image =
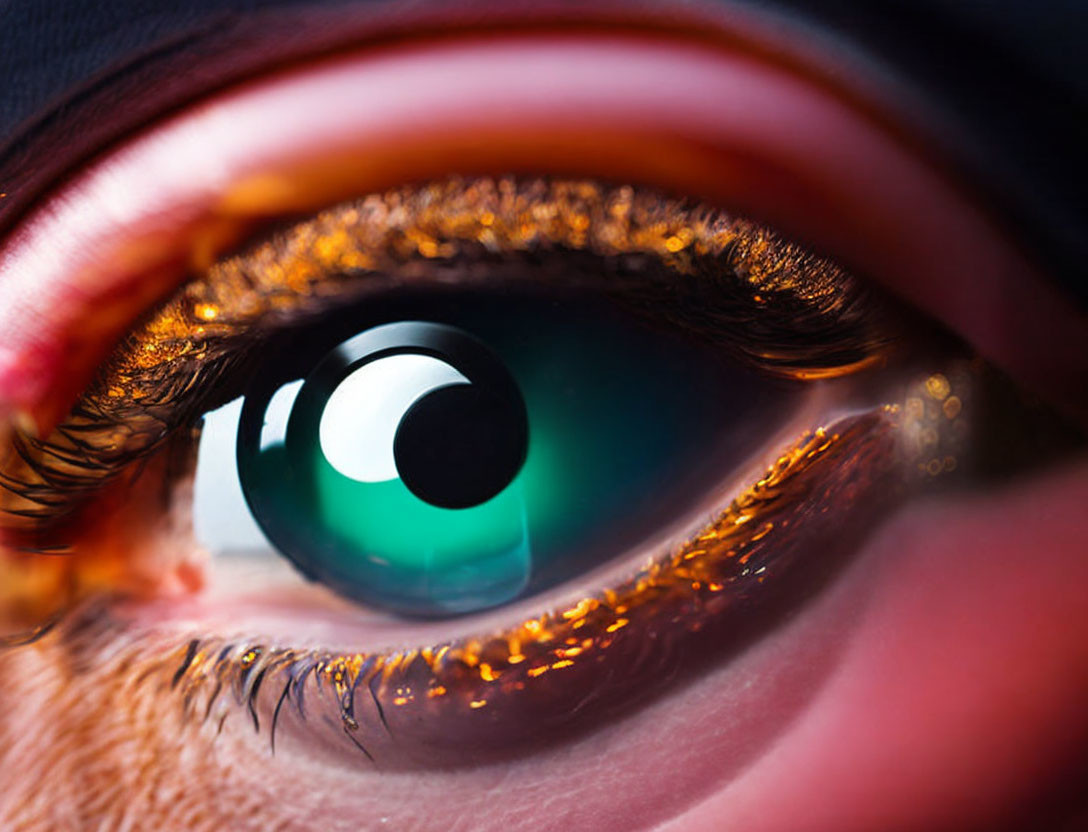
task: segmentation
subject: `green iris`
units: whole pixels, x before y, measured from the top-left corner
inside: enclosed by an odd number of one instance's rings
[[[490,607],[556,583],[622,552],[673,520],[737,449],[722,441],[722,421],[765,404],[773,392],[724,363],[708,348],[647,327],[608,304],[564,303],[506,296],[418,311],[411,325],[372,326],[314,357],[293,350],[247,394],[238,441],[239,470],[246,499],[266,534],[303,572],[351,598],[411,615],[448,615]],[[366,387],[363,369],[403,354],[425,357],[399,364],[420,375],[418,391],[407,376],[396,376],[401,389],[392,411],[380,411],[381,398],[394,396],[389,385]],[[422,326],[433,334],[420,343],[386,336]]]

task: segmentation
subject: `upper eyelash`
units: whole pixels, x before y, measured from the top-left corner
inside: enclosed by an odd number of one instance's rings
[[[609,260],[612,270],[602,268],[602,289],[620,294],[626,303],[680,318],[685,328],[714,339],[766,372],[799,379],[840,375],[881,359],[895,340],[895,332],[867,287],[832,262],[816,256],[755,223],[646,191],[585,181],[454,178],[425,186],[401,188],[332,209],[214,267],[202,278],[188,284],[117,349],[65,422],[45,439],[14,432],[7,463],[0,466],[0,511],[9,530],[22,531],[30,547],[58,546],[46,533],[69,524],[86,498],[215,403],[232,374],[269,332],[314,314],[373,283],[361,277],[379,274],[411,284],[413,270],[501,251],[539,257],[547,251],[586,251]],[[662,273],[634,281],[630,257],[642,257]]]

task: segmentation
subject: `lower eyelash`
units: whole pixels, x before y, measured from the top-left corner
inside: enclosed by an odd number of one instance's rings
[[[483,640],[467,639],[408,652],[356,654],[276,646],[265,639],[233,638],[134,626],[116,614],[112,598],[95,597],[19,637],[8,637],[0,647],[33,651],[38,640],[68,659],[50,667],[66,690],[89,690],[71,681],[82,676],[113,700],[122,699],[134,729],[169,733],[169,700],[179,703],[177,728],[218,736],[232,715],[251,720],[257,732],[265,732],[273,754],[285,730],[302,740],[386,768],[466,764],[525,753],[576,728],[597,724],[639,700],[658,694],[682,673],[696,672],[766,626],[768,613],[789,609],[831,573],[852,546],[841,532],[863,533],[867,523],[933,477],[932,463],[963,452],[968,419],[978,404],[969,401],[972,377],[961,365],[953,372],[917,377],[892,404],[854,415],[804,437],[703,532],[677,551],[650,564],[625,585]],[[715,547],[700,542],[711,530],[718,534]],[[574,631],[590,644],[566,642]],[[80,700],[45,707],[82,707]],[[830,539],[838,543],[838,552],[825,552]]]
[[[320,731],[333,724],[363,756],[384,766],[404,764],[459,764],[524,750],[535,741],[608,714],[627,701],[650,694],[691,657],[715,653],[740,628],[743,616],[797,582],[798,573],[825,573],[835,558],[807,559],[815,541],[841,528],[842,511],[873,516],[902,483],[902,468],[893,464],[900,446],[902,413],[890,405],[809,433],[713,523],[673,554],[649,564],[624,585],[494,636],[386,654],[344,654],[219,639],[190,639],[162,664],[171,688],[182,697],[184,712],[201,724],[226,718],[224,691],[248,714],[258,732],[266,728],[272,748],[288,714]]]

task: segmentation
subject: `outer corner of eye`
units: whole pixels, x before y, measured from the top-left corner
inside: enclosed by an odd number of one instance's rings
[[[31,623],[0,643],[0,668],[12,655],[65,669],[48,700],[86,706],[105,728],[88,741],[87,767],[105,772],[120,745],[148,754],[179,748],[187,778],[230,794],[263,782],[250,820],[268,827],[284,816],[270,795],[281,788],[319,821],[378,815],[410,828],[429,812],[402,800],[406,775],[425,798],[464,812],[500,778],[571,797],[554,809],[564,825],[607,816],[615,829],[652,817],[664,823],[735,793],[716,817],[744,818],[772,780],[834,828],[815,794],[881,769],[873,748],[899,749],[918,788],[934,787],[927,759],[899,717],[907,713],[932,742],[950,779],[985,790],[962,771],[937,677],[966,709],[995,680],[994,713],[1006,718],[1033,691],[1065,712],[1071,696],[1029,638],[1058,637],[1046,616],[1010,605],[1017,588],[1067,614],[1084,595],[1025,565],[1026,535],[1008,519],[1041,503],[1015,480],[1083,451],[1084,433],[1018,387],[1028,362],[997,335],[988,303],[965,293],[965,274],[992,272],[1006,301],[1028,297],[1056,309],[1021,252],[930,158],[811,67],[729,40],[673,31],[526,28],[344,49],[229,86],[122,141],[60,184],[0,247],[0,351],[0,403],[18,415],[0,442],[0,618]],[[905,791],[876,775],[857,799],[879,820]],[[1062,538],[1047,562],[1084,575],[1068,548],[1068,511],[1047,532]],[[1000,672],[1001,646],[1035,672],[1030,691]],[[1062,504],[1084,488],[1077,475],[1039,487]],[[1064,311],[1049,322],[1064,344],[1082,337]],[[977,707],[960,724],[972,743],[988,736]],[[1000,319],[1021,336],[1038,331],[1038,321]],[[535,808],[510,806],[511,817],[540,821]],[[974,613],[994,627],[983,634],[964,622]],[[1038,742],[1062,745],[1050,722]],[[122,818],[112,803],[88,818]],[[849,773],[828,786],[822,771]]]

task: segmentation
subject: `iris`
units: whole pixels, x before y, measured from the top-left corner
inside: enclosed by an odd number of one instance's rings
[[[716,472],[723,455],[737,456],[744,431],[721,431],[724,418],[743,426],[743,419],[783,392],[772,383],[742,371],[710,348],[601,299],[549,297],[510,291],[502,293],[453,293],[442,299],[402,299],[376,312],[374,304],[286,337],[268,352],[245,396],[237,438],[238,472],[249,509],[270,542],[306,575],[357,601],[418,617],[453,615],[495,606],[570,578],[668,526]]]

